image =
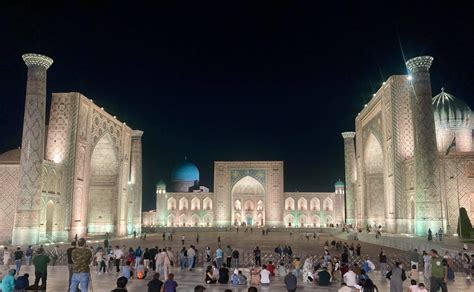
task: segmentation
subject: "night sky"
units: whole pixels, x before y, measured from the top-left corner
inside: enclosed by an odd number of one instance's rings
[[[379,1],[366,6],[357,1],[321,6],[320,1],[290,1],[286,3],[253,1],[251,5],[236,5],[239,1],[221,1],[219,5],[200,1],[180,2],[174,6],[146,6],[135,1],[131,7],[118,5],[113,1],[83,1],[75,5],[43,4],[50,1],[9,1],[14,4],[2,3],[0,9],[0,130],[0,152],[20,146],[25,93],[26,67],[21,59],[23,53],[31,52],[44,54],[53,58],[55,62],[48,72],[48,103],[52,92],[80,92],[135,129],[143,130],[144,211],[155,207],[154,185],[161,178],[168,179],[173,166],[186,156],[198,165],[201,175],[201,184],[213,188],[213,162],[217,160],[283,160],[285,164],[285,191],[333,191],[333,183],[344,176],[342,131],[354,131],[354,118],[389,75],[406,73],[403,59],[427,53],[435,58],[431,71],[433,95],[438,94],[442,85],[450,93],[466,101],[474,109],[473,60],[473,6],[444,1],[442,5],[431,1],[412,1],[405,5],[397,1]]]

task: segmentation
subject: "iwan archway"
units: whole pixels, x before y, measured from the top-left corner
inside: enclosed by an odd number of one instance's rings
[[[234,185],[231,192],[232,210],[232,219],[233,225],[240,226],[238,225],[251,226],[258,226],[265,225],[265,212],[264,208],[265,196],[265,190],[262,184],[254,178],[250,176],[245,176]]]
[[[92,153],[91,160],[91,171],[88,208],[87,226],[89,234],[97,234],[114,233],[117,221],[118,199],[119,188],[118,184],[118,180],[120,165],[118,158],[117,151],[109,134],[105,134],[97,143]]]

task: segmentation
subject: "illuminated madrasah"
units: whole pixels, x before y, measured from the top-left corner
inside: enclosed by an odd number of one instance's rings
[[[0,243],[25,244],[34,244],[42,242],[65,241],[76,236],[90,236],[108,233],[119,235],[125,235],[141,229],[142,168],[141,136],[144,132],[132,129],[79,93],[73,92],[52,94],[48,127],[45,123],[46,111],[46,81],[47,71],[54,61],[50,57],[36,54],[24,54],[23,59],[28,68],[22,142],[22,147],[0,154]]]
[[[460,207],[465,207],[471,220],[474,220],[474,171],[473,114],[466,103],[450,94],[444,89],[433,98],[429,72],[433,59],[429,56],[422,56],[408,60],[406,64],[409,74],[392,76],[386,80],[370,101],[358,115],[355,120],[355,132],[343,132],[345,160],[347,222],[363,228],[369,225],[375,226],[382,225],[388,232],[424,235],[430,227],[434,234],[441,226],[445,232],[452,234],[456,232]]]
[[[200,174],[196,165],[188,160],[184,160],[173,169],[170,182],[166,185],[162,181],[157,184],[156,189],[157,206],[155,211],[144,212],[144,226],[203,227],[221,226],[288,227],[325,227],[341,225],[344,221],[344,185],[340,180],[336,183],[334,192],[284,192],[283,171],[284,165],[282,161],[214,161],[214,191],[210,192],[208,188],[199,185]]]

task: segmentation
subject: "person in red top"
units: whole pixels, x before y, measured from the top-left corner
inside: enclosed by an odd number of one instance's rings
[[[348,265],[347,265],[343,263],[340,269],[341,273],[341,274],[343,277],[345,273],[348,272],[349,269]]]
[[[269,262],[266,266],[266,268],[270,273],[271,276],[275,276],[274,269],[275,271],[275,267],[273,263],[271,262],[273,261],[269,261]]]

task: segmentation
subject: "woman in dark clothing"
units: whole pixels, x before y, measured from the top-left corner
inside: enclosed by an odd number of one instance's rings
[[[208,266],[206,270],[205,280],[206,284],[215,284],[217,281],[218,280],[214,278],[213,273],[213,268],[212,266]]]
[[[229,280],[229,270],[227,269],[225,264],[223,264],[221,269],[219,271],[219,277],[218,282],[222,284],[227,284]]]

